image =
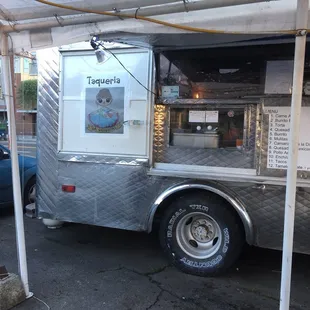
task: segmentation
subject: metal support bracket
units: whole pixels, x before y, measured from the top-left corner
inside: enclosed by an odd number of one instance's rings
[[[62,18],[56,14],[54,14],[54,16],[60,27],[64,27],[63,23],[62,25],[63,18]]]
[[[189,1],[187,0],[183,0],[184,7],[186,12],[190,12],[189,11],[187,4]]]
[[[296,34],[296,36],[306,36],[307,34],[307,29],[297,29]]]
[[[121,11],[115,7],[114,9],[113,7],[113,11],[117,14],[122,12]],[[125,19],[120,16],[117,16],[120,20],[124,20]]]

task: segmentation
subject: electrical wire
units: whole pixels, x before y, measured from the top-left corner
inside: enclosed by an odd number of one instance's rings
[[[126,71],[134,80],[146,90],[156,96],[157,96],[157,94],[151,90],[149,89],[138,80],[125,66],[113,52],[105,47],[102,43],[98,42],[95,43],[100,46],[106,51],[110,53],[118,62]]]
[[[83,8],[78,8],[70,5],[60,4],[45,0],[36,0],[37,2],[51,6],[59,8],[71,10],[86,13],[102,15],[133,19],[141,20],[161,25],[182,30],[194,32],[214,34],[289,34],[296,35],[298,30],[283,30],[252,32],[243,31],[245,32],[239,31],[229,31],[217,30],[185,26],[178,24],[171,23],[152,18],[143,16],[137,15],[138,9],[135,14],[126,14],[117,12],[101,11]]]
[[[37,300],[46,306],[48,310],[50,310],[51,309],[49,305],[44,301],[35,296],[32,297]]]

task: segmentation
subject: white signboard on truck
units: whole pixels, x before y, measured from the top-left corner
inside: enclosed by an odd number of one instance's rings
[[[289,142],[288,142],[290,127],[290,107],[264,107],[264,113],[269,115],[268,149],[267,168],[276,169],[287,169],[289,150]],[[310,135],[308,127],[310,123],[310,107],[302,107],[300,127],[300,136],[298,158],[298,170],[306,171],[310,171]]]
[[[138,83],[113,56],[102,64],[98,64],[93,51],[75,52],[62,52],[62,62],[60,104],[60,127],[58,148],[60,152],[77,152],[98,154],[138,156],[147,157],[149,152],[150,108],[150,94],[147,90],[150,86],[149,70],[150,54],[148,50],[132,50],[125,49],[114,51],[117,57],[127,69],[143,86]]]

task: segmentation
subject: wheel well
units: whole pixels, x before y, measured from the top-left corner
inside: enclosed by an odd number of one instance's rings
[[[165,211],[173,202],[174,201],[182,197],[183,196],[195,193],[197,193],[197,195],[202,194],[206,195],[206,194],[210,197],[216,197],[216,199],[220,201],[224,204],[231,206],[231,210],[235,215],[237,219],[239,219],[243,234],[246,238],[247,242],[252,245],[252,240],[253,236],[249,235],[248,234],[246,230],[245,224],[242,220],[241,216],[240,215],[235,208],[231,203],[221,196],[208,190],[196,188],[192,188],[192,189],[183,190],[173,193],[163,200],[157,208],[153,218],[152,226],[152,230],[157,230],[159,226],[160,221]]]

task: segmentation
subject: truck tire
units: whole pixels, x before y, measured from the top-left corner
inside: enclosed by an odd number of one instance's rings
[[[230,205],[215,195],[197,193],[195,194],[189,194],[180,198],[176,201],[167,209],[162,218],[160,226],[160,243],[170,260],[176,267],[185,272],[193,275],[204,276],[210,276],[222,273],[234,264],[241,252],[244,244],[244,230],[240,219]]]

